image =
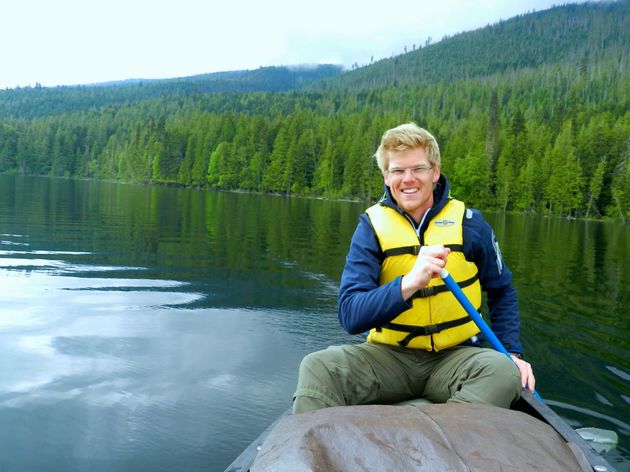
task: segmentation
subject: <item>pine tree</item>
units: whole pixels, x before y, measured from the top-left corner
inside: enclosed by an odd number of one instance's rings
[[[525,166],[521,168],[515,185],[519,188],[518,195],[515,199],[514,205],[515,209],[523,211],[533,211],[536,207],[536,199],[538,191],[538,184],[540,180],[538,173],[538,165],[534,157],[530,155]]]
[[[597,214],[601,216],[599,211],[596,206],[595,203],[598,199],[602,189],[605,170],[606,169],[607,159],[605,155],[600,161],[591,179],[589,187],[590,192],[589,201],[587,207],[586,218],[590,218],[589,217],[591,210],[594,210]]]
[[[570,120],[565,123],[552,148],[546,164],[550,167],[551,173],[545,189],[545,197],[548,203],[550,212],[570,216],[574,211],[579,209],[582,201],[582,171],[573,144],[572,122]]]
[[[628,215],[630,212],[630,140],[627,140],[626,149],[615,170],[614,176],[611,187],[611,191],[613,198],[609,209],[608,214],[613,215],[619,215],[620,219],[625,223],[628,219]]]
[[[264,190],[274,192],[279,192],[286,189],[285,170],[285,165],[289,147],[289,143],[286,129],[283,125],[280,129],[274,141],[272,153],[271,153],[269,165],[265,169],[263,175],[262,186]]]
[[[223,183],[223,175],[222,171],[230,151],[230,144],[226,142],[221,142],[211,154],[209,162],[207,180],[210,185],[221,187]]]
[[[498,107],[498,95],[496,89],[492,89],[488,118],[487,130],[486,135],[486,155],[488,160],[490,172],[494,172],[496,166],[496,162],[499,152],[498,146],[499,134],[499,128],[500,124]]]

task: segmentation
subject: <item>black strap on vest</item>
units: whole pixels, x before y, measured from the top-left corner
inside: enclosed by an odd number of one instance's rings
[[[391,248],[383,252],[386,258],[389,257],[401,255],[418,255],[421,247],[423,247],[419,245],[415,245],[411,246],[407,246]],[[443,247],[450,248],[454,252],[463,252],[463,245],[459,244],[450,244]]]
[[[427,336],[438,333],[444,330],[456,327],[474,321],[468,316],[466,316],[461,318],[433,325],[423,326],[406,325],[394,323],[388,323],[382,327],[392,330],[410,333],[403,339],[397,343],[402,347],[406,347],[411,340],[419,336]]]
[[[450,291],[446,285],[439,285],[437,286],[425,287],[415,292],[410,298],[424,298],[442,293]],[[475,283],[479,277],[477,272],[473,277],[457,283],[462,289]]]
[[[418,255],[421,247],[420,245],[412,245],[414,246],[396,247],[384,251],[385,258],[389,257],[401,255]]]

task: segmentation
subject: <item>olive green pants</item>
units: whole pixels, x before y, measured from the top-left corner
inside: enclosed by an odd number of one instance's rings
[[[335,346],[307,355],[300,364],[297,389],[294,395],[293,412],[298,413],[334,406],[382,403],[387,404],[397,403],[421,397],[435,403],[454,402],[482,403],[508,408],[520,395],[520,375],[518,369],[508,357],[491,349],[460,346],[437,352],[402,348],[367,342],[362,344]]]

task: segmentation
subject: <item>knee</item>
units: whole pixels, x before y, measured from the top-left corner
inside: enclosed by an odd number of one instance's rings
[[[299,372],[300,377],[307,376],[316,378],[320,382],[327,382],[330,377],[338,377],[339,373],[344,370],[344,366],[348,363],[344,352],[342,348],[338,346],[332,346],[327,349],[311,353],[305,356],[300,363]]]
[[[298,378],[298,383],[300,383],[306,379],[316,379],[321,382],[321,378],[322,376],[330,373],[329,363],[325,361],[324,350],[307,354],[302,360],[299,367]]]
[[[520,395],[521,385],[520,374],[518,369],[514,363],[506,356],[502,355],[497,358],[493,364],[494,372],[492,377],[495,391],[493,404],[509,408],[512,402],[516,401]]]
[[[512,403],[520,396],[520,375],[514,363],[506,356],[495,351],[483,350],[473,356],[465,374],[465,381],[459,387],[457,392],[450,401],[466,402],[488,404],[505,408],[509,408]]]
[[[337,381],[335,377],[334,368],[329,355],[328,350],[311,353],[305,356],[302,360],[299,367],[297,387],[293,399],[293,413],[300,413],[326,407],[344,404],[337,387]]]

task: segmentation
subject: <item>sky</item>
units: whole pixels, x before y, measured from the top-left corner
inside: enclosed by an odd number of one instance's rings
[[[40,85],[45,86],[85,84],[139,78],[148,79],[182,77],[218,71],[256,69],[262,66],[329,63],[350,67],[355,63],[361,65],[404,52],[405,47],[424,44],[429,36],[436,42],[444,36],[471,30],[528,12],[544,10],[556,4],[569,3],[562,0],[379,0],[187,0],[6,0],[0,10],[0,89]]]

